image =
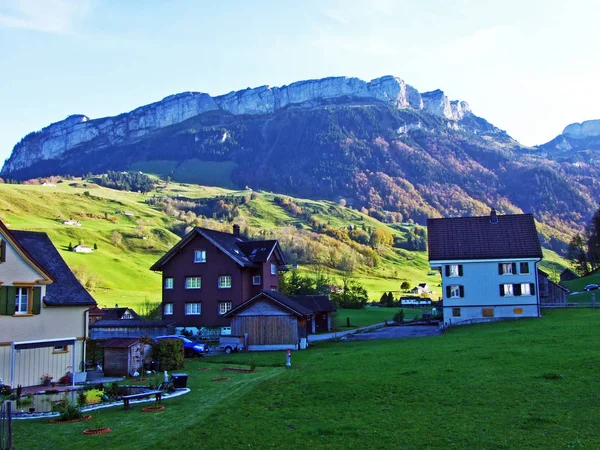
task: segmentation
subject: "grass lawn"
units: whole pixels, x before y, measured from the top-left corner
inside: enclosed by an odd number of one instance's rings
[[[114,432],[103,436],[83,436],[84,423],[49,425],[46,420],[15,422],[15,448],[62,449],[95,448],[127,449],[134,448],[196,448],[219,449],[244,448],[302,448],[325,449],[369,448],[488,449],[543,449],[600,448],[600,436],[597,432],[600,398],[596,388],[600,358],[600,310],[545,310],[543,319],[529,319],[456,328],[441,336],[417,339],[353,342],[332,342],[314,345],[308,351],[293,352],[291,369],[284,369],[284,352],[249,353],[206,358],[212,370],[204,372],[195,370],[203,361],[187,360],[185,369],[192,391],[189,395],[163,402],[168,409],[163,413],[141,414],[139,404],[127,412],[115,408],[99,412]],[[227,373],[231,381],[219,383],[210,381],[215,376],[224,376],[218,369],[223,364],[248,364],[255,361],[259,373]]]
[[[352,309],[339,309],[335,314],[334,324],[337,329],[346,330],[346,329],[363,327],[387,321],[391,321],[400,308],[367,307],[360,310]],[[417,308],[403,308],[405,315],[405,320],[410,320],[418,315],[422,315],[423,309]],[[347,327],[347,319],[350,318],[350,327]],[[431,307],[426,310],[431,310]]]

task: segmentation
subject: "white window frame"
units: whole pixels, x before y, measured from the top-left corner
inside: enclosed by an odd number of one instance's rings
[[[52,353],[55,354],[59,354],[68,353],[69,349],[69,346],[67,345],[61,345],[57,346],[54,346],[53,349]]]
[[[277,275],[277,265],[273,263],[271,263],[270,271],[271,275]]]
[[[528,274],[530,273],[529,266],[529,262],[520,262],[519,265],[519,272],[522,274]],[[525,264],[527,268],[527,270],[526,272],[522,271],[523,264]]]
[[[232,287],[232,276],[230,275],[220,275],[218,279],[218,288],[221,289],[231,289]]]
[[[223,315],[225,314],[232,309],[232,302],[228,301],[230,302],[219,302],[219,306],[218,304],[219,310],[219,315]]]
[[[163,308],[163,315],[173,315],[173,303],[164,303]]]
[[[252,279],[252,284],[255,286],[257,286],[261,284],[261,276],[259,275],[254,275]]]
[[[26,287],[16,287],[16,295],[14,300],[15,302],[15,315],[23,315],[30,314],[31,295],[30,288]],[[25,302],[26,309],[22,311],[23,301]]]
[[[503,284],[503,288],[504,296],[507,297],[513,297],[514,295],[514,291],[513,284]]]
[[[460,298],[460,285],[450,285],[450,297],[448,298]]]
[[[521,295],[524,296],[529,296],[533,295],[531,293],[530,284],[528,283],[521,283]]]
[[[449,265],[449,277],[459,277],[459,265],[457,264],[453,264]]]
[[[206,263],[207,258],[206,257],[206,250],[202,249],[200,250],[194,250],[194,263]]]
[[[189,290],[200,289],[201,289],[201,277],[186,277],[185,282],[185,289]],[[195,280],[196,281],[198,282],[196,284]]]
[[[513,274],[512,267],[513,269],[512,263],[502,263],[502,275],[513,275]]]
[[[199,302],[195,302],[193,303],[186,303],[185,306],[185,315],[201,315],[201,303]]]
[[[170,290],[174,288],[174,278],[172,277],[166,277],[164,281],[164,289]]]

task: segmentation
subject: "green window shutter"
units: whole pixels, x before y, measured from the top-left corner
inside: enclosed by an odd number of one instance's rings
[[[534,283],[530,283],[530,293],[531,295],[535,295],[535,285]]]
[[[450,286],[446,286],[446,297],[449,298],[450,298],[451,294],[451,288]]]
[[[458,268],[459,276],[463,276],[463,265],[458,265]]]
[[[40,314],[41,310],[41,287],[34,287],[33,290],[33,296],[32,313],[35,314]]]
[[[517,274],[517,267],[516,263],[512,263],[512,273],[513,275]]]
[[[460,296],[462,299],[464,296],[464,286],[461,285],[459,288]]]
[[[521,296],[522,294],[521,284],[514,284],[513,287],[513,291],[515,296]]]
[[[448,277],[450,276],[450,267],[449,265],[445,265],[445,276]]]
[[[500,285],[499,287],[500,291],[500,296],[504,296],[505,294],[504,289],[504,285]]]
[[[6,241],[4,240],[0,240],[0,263],[5,262],[6,260]]]
[[[505,272],[503,272],[503,267],[502,263],[499,263],[498,266],[498,274],[501,275]]]
[[[0,285],[0,315],[7,315],[8,291],[8,287],[1,287]]]
[[[16,298],[16,294],[17,290],[15,286],[10,286],[8,287],[7,288],[7,301],[6,314],[9,315],[14,315],[16,310],[16,304],[15,306]]]

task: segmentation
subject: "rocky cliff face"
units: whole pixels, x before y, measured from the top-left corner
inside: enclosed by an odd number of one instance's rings
[[[549,142],[540,146],[540,149],[555,155],[559,155],[564,158],[580,158],[596,163],[599,158],[598,153],[600,150],[600,120],[590,120],[580,123],[574,123],[567,126],[560,135]]]
[[[385,76],[368,82],[356,78],[336,77],[296,82],[287,86],[273,88],[266,86],[243,90],[216,97],[197,92],[187,92],[167,97],[161,101],[138,108],[130,112],[114,117],[91,119],[83,115],[73,115],[62,121],[50,125],[37,132],[31,133],[15,146],[11,155],[0,172],[4,175],[24,169],[43,160],[58,159],[71,150],[83,148],[87,151],[96,151],[109,147],[132,144],[157,131],[210,111],[221,111],[236,115],[253,115],[270,114],[287,107],[311,108],[324,101],[350,102],[355,101],[380,101],[399,109],[411,109],[442,117],[450,121],[449,128],[460,128],[459,123],[470,111],[468,103],[460,101],[451,101],[439,90],[421,94],[398,77]]]

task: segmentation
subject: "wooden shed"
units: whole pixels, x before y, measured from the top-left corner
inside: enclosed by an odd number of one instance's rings
[[[144,344],[137,338],[115,338],[104,342],[104,376],[126,376],[136,371],[140,371],[142,367],[142,361],[144,349]]]
[[[224,316],[231,319],[232,335],[248,335],[248,350],[282,350],[299,348],[301,340],[307,338],[308,328],[307,319],[312,314],[311,310],[288,297],[275,291],[264,291],[229,312]]]

